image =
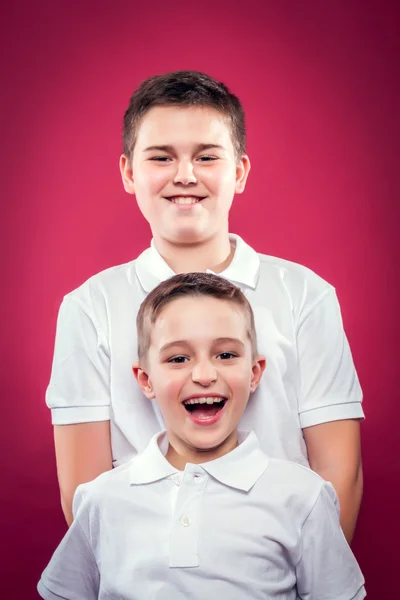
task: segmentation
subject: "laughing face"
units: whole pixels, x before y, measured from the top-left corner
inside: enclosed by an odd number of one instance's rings
[[[134,370],[140,386],[149,399],[156,399],[164,418],[170,442],[167,458],[176,468],[183,468],[186,462],[198,463],[212,460],[227,453],[237,445],[237,426],[247,404],[250,393],[256,389],[265,366],[265,358],[253,356],[244,309],[233,302],[206,296],[195,297],[187,296],[171,301],[161,312],[152,329],[150,346],[145,367]]]
[[[149,223],[155,240],[176,244],[195,244],[205,242],[217,235],[228,232],[228,215],[235,193],[241,193],[244,189],[250,167],[248,157],[244,156],[238,162],[235,152],[227,119],[220,113],[212,108],[167,106],[159,106],[151,108],[143,117],[139,126],[132,161],[123,155],[120,164],[125,191],[135,194],[141,212]]]

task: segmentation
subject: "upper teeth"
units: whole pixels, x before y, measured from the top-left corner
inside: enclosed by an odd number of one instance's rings
[[[184,403],[187,404],[205,404],[203,403],[211,404],[220,402],[224,399],[223,398],[217,397],[202,397],[198,398],[193,398],[185,401]]]
[[[187,196],[189,197],[178,196],[180,197],[173,197],[169,199],[174,203],[183,204],[192,204],[197,203],[200,199],[196,197]]]

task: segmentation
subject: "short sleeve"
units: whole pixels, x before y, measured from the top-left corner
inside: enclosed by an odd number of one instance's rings
[[[55,347],[50,381],[46,394],[46,402],[52,412],[52,422],[56,425],[108,420],[110,419],[110,359],[106,337],[100,328],[89,308],[78,298],[68,295],[64,299],[59,310],[56,333]]]
[[[88,539],[88,518],[89,508],[87,502],[78,507],[80,500],[78,488],[74,498],[74,507],[75,519],[53,555],[48,565],[42,575],[37,587],[40,596],[46,600],[97,600],[99,592],[100,582],[99,570]]]
[[[302,600],[360,600],[366,596],[363,576],[356,560],[345,538],[339,523],[339,513],[337,496],[331,484],[325,481],[311,512],[303,525],[301,537],[302,555],[296,569],[298,597]]]
[[[364,416],[361,404],[362,400],[362,393],[349,346],[343,327],[341,312],[334,288],[329,288],[322,295],[300,323],[297,333],[297,341],[300,375],[300,384],[299,407],[300,423],[302,428],[327,422],[344,419],[362,419]]]

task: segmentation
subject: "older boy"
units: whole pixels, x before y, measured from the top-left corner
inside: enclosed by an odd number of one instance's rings
[[[65,298],[60,309],[52,374],[47,396],[54,424],[58,474],[64,511],[68,522],[72,521],[71,506],[73,494],[78,484],[95,478],[98,474],[122,463],[146,447],[151,437],[164,427],[162,416],[156,405],[149,405],[131,376],[130,367],[136,360],[136,334],[132,317],[147,293],[176,272],[213,271],[240,285],[254,309],[260,350],[268,359],[270,376],[261,381],[257,396],[246,408],[242,426],[256,432],[264,451],[277,458],[287,458],[312,468],[334,485],[340,499],[342,526],[349,541],[354,530],[362,489],[362,476],[359,437],[359,421],[362,417],[361,392],[343,327],[334,288],[306,268],[283,260],[258,254],[238,236],[228,234],[228,216],[234,193],[243,193],[251,164],[246,153],[244,114],[239,100],[222,84],[202,73],[183,71],[150,78],[134,93],[124,119],[124,153],[121,158],[121,172],[126,191],[135,195],[141,211],[150,224],[153,235],[151,247],[130,263],[109,269],[93,277]]]
[[[251,393],[255,391],[265,366],[265,357],[259,356],[252,310],[243,293],[229,282],[215,275],[197,273],[176,276],[162,283],[147,296],[137,316],[139,365],[133,370],[146,399],[157,402],[166,424],[166,433],[156,434],[146,449],[129,463],[78,488],[74,501],[75,520],[43,575],[38,588],[44,599],[55,600],[123,598],[127,600],[158,599],[166,600],[219,598],[233,600],[328,600],[358,600],[365,597],[363,577],[340,528],[334,488],[310,470],[291,462],[268,458],[261,450],[254,433],[238,432],[238,425]]]

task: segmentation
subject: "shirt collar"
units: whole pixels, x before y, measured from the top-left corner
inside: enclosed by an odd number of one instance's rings
[[[239,432],[239,445],[232,451],[218,459],[202,464],[201,467],[210,475],[215,479],[225,485],[248,492],[255,484],[265,471],[269,463],[269,459],[260,449],[258,440],[254,432]]]
[[[168,447],[168,441],[166,432],[161,432],[154,436],[144,451],[136,456],[131,463],[129,471],[130,484],[148,484],[165,478],[178,472],[165,458]]]
[[[268,458],[260,449],[258,440],[254,432],[239,432],[239,445],[232,451],[216,460],[196,465],[222,484],[247,492],[251,489],[266,470],[269,462]],[[179,471],[166,460],[165,456],[168,446],[166,431],[154,436],[145,450],[133,459],[130,466],[130,484],[135,485],[152,483],[168,477]]]
[[[235,252],[232,260],[229,266],[222,272],[217,274],[237,284],[243,284],[253,289],[256,287],[258,281],[260,260],[256,251],[243,241],[238,235],[230,234],[230,242],[235,248]],[[149,248],[139,255],[135,262],[135,267],[138,278],[145,292],[148,293],[160,283],[174,275],[173,271],[164,260],[155,247],[153,239]],[[210,270],[207,270],[208,273],[214,273]]]

